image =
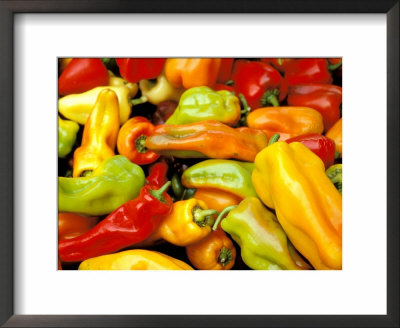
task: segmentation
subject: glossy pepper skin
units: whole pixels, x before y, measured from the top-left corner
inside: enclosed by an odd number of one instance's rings
[[[193,197],[196,199],[201,200],[206,203],[209,208],[212,208],[220,212],[227,207],[230,206],[239,204],[242,198],[235,195],[229,192],[224,191],[216,188],[197,188],[195,193]]]
[[[234,240],[238,243],[241,249],[241,256],[246,265],[255,270],[298,270],[302,269],[291,257],[288,247],[288,240],[286,235],[273,213],[267,210],[257,197],[250,197],[245,199],[221,221],[221,226],[223,230],[231,235]]]
[[[67,156],[71,151],[75,143],[77,134],[79,130],[79,126],[76,122],[62,119],[58,116],[58,157],[63,158]]]
[[[109,86],[121,86],[127,88],[129,91],[129,97],[132,98],[137,94],[139,88],[137,84],[128,82],[125,80],[119,77],[111,75],[109,79]]]
[[[195,244],[186,247],[186,253],[192,265],[199,270],[228,270],[232,268],[235,262],[236,254],[236,250],[232,242],[225,232],[220,229],[215,231],[214,231],[207,237]]]
[[[342,266],[342,197],[325,173],[325,168],[321,159],[302,144],[297,142],[289,144],[279,141],[267,147],[257,155],[255,162],[255,169],[252,176],[254,186],[258,195],[265,205],[275,210],[280,223],[295,247],[312,265],[316,269],[330,269],[339,270]]]
[[[140,80],[147,79],[151,79],[155,78],[160,75],[164,66],[165,58],[116,58],[116,62],[119,68],[121,76],[126,80],[133,83],[139,82]]]
[[[292,62],[286,70],[285,73],[285,78],[289,86],[312,83],[331,84],[333,81],[331,74],[329,70],[328,61],[322,58],[305,58],[301,59],[298,59]]]
[[[215,120],[231,126],[236,125],[240,118],[241,112],[239,99],[231,93],[227,91],[215,91],[210,88],[202,86],[203,87],[196,87],[186,90],[180,98],[178,106],[166,122],[166,124],[172,124],[176,125],[193,123],[208,120]]]
[[[263,62],[271,65],[280,72],[283,73],[286,71],[289,66],[295,59],[293,58],[261,58],[262,63]]]
[[[171,198],[164,190],[170,185],[168,183],[157,191],[152,185],[147,185],[142,188],[138,197],[125,203],[115,210],[88,232],[75,238],[59,242],[59,258],[65,262],[70,262],[83,261],[90,258],[115,252],[144,240],[156,229],[163,217],[169,214],[173,203]]]
[[[217,79],[217,83],[226,83],[231,77],[234,60],[233,58],[222,58],[219,72]]]
[[[342,156],[342,118],[341,118],[327,131],[326,136],[327,137],[333,140],[335,144],[335,148],[336,152],[340,153],[340,156]]]
[[[132,89],[126,86],[105,86],[101,87],[97,87],[81,94],[73,94],[63,97],[58,100],[58,111],[65,117],[82,125],[85,124],[95,104],[100,93],[105,89],[109,89],[115,92],[118,98],[120,119],[120,124],[125,123],[129,118],[131,111],[131,106],[130,101],[132,93]]]
[[[168,166],[165,161],[160,161],[150,166],[149,170],[149,174],[146,178],[146,183],[157,187],[160,188],[168,181],[167,176],[168,170]]]
[[[107,159],[87,177],[72,178],[62,177],[58,177],[58,191],[59,201],[58,208],[59,212],[69,212],[78,213],[86,215],[103,215],[111,212],[124,203],[136,197],[139,193],[141,188],[144,184],[145,176],[141,167],[132,163],[125,157],[118,155]]]
[[[252,183],[252,173],[254,169],[254,163],[241,162],[232,160],[215,159],[202,161],[192,166],[185,170],[182,176],[182,183],[185,187],[192,188],[212,188],[231,193],[241,199],[252,196],[256,197],[257,195]]]
[[[152,80],[141,80],[139,83],[139,87],[142,93],[142,96],[146,97],[149,102],[156,105],[164,101],[179,101],[179,100],[184,90],[185,89],[181,88],[177,89],[172,86],[167,79],[164,74],[160,74],[155,82]]]
[[[92,217],[84,216],[74,213],[58,213],[58,240],[70,239],[85,233],[94,227],[98,223],[99,219],[98,217]]]
[[[58,80],[58,93],[61,95],[75,94],[84,92],[96,87],[108,85],[109,76],[106,68],[99,58],[73,58],[64,69]]]
[[[298,142],[302,143],[304,145],[319,157],[323,162],[326,168],[334,164],[335,156],[335,144],[333,140],[322,135],[318,134],[309,134],[295,137],[286,140],[287,143]]]
[[[170,58],[166,60],[165,69],[165,75],[173,87],[189,89],[194,87],[205,86],[213,87],[216,83],[219,73],[221,65],[221,58]]]
[[[162,220],[158,228],[148,239],[149,242],[162,239],[174,245],[184,247],[195,243],[203,239],[211,233],[211,227],[214,222],[214,218],[213,215],[217,214],[217,211],[208,208],[206,204],[200,200],[192,198],[191,199],[178,201],[173,203],[172,212]]]
[[[248,104],[253,110],[270,104],[274,106],[279,106],[279,101],[281,101],[287,96],[287,84],[278,71],[268,64],[257,61],[237,60],[235,64],[232,75],[232,79],[234,82],[234,87],[237,94],[242,94],[245,98]]]
[[[147,118],[139,116],[130,119],[122,126],[118,133],[117,146],[118,152],[129,159],[133,163],[140,165],[149,164],[155,162],[159,158],[159,154],[148,150],[145,145],[145,139],[154,132],[154,126]]]
[[[193,268],[184,262],[164,254],[154,251],[139,249],[129,250],[113,254],[105,255],[89,259],[82,262],[77,270],[193,270]]]
[[[119,111],[118,98],[113,90],[105,89],[100,92],[97,100],[84,127],[81,146],[76,149],[74,153],[73,168],[73,177],[79,177],[85,172],[90,172],[94,170],[106,159],[115,155],[114,151],[116,144],[120,125],[119,118]]]
[[[265,108],[260,108],[250,113],[247,118],[247,123],[250,128],[255,129],[260,129],[270,138],[276,133],[280,134],[280,140],[285,140],[293,137],[312,133],[321,134],[324,128],[321,114],[317,111],[311,108],[305,107],[263,107]]]
[[[313,108],[322,114],[325,130],[327,131],[340,117],[340,106],[342,102],[342,87],[326,84],[306,84],[304,85],[296,85],[290,88],[287,101],[290,106],[300,106]]]
[[[146,147],[151,150],[163,155],[169,155],[181,158],[205,158],[205,157],[226,159],[231,158],[247,161],[253,161],[257,153],[267,145],[268,140],[265,134],[261,131],[244,127],[235,129],[217,121],[204,121],[200,122],[183,125],[162,125],[156,126],[153,134],[146,139]]]

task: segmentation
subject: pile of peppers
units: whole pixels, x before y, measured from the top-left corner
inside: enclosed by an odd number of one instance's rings
[[[58,58],[58,270],[342,270],[342,58]]]

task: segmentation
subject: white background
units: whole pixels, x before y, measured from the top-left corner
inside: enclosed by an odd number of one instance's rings
[[[60,15],[18,14],[15,18],[15,120],[15,198],[15,314],[386,314],[386,20],[385,15],[117,15]],[[56,142],[57,102],[57,56],[65,57],[76,56],[147,56],[304,57],[343,57],[344,166],[343,217],[343,270],[322,272],[262,271],[197,272],[155,271],[96,272],[56,271],[57,199],[57,146]]]

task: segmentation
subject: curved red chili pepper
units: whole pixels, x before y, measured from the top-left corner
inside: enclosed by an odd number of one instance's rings
[[[149,171],[148,177],[146,179],[147,183],[154,186],[159,187],[163,186],[168,180],[167,177],[168,170],[168,166],[165,161],[160,161],[150,166]]]
[[[298,142],[302,143],[304,145],[308,148],[314,153],[321,158],[324,163],[326,169],[327,168],[334,164],[335,156],[335,144],[333,140],[322,135],[318,134],[309,134],[307,135],[303,135],[294,137],[286,140],[287,143]]]
[[[122,205],[110,214],[89,231],[84,234],[74,238],[65,240],[59,242],[59,259],[64,262],[73,262],[82,261],[94,257],[112,253],[133,245],[146,239],[158,226],[162,218],[170,213],[173,202],[171,198],[165,191],[169,186],[171,182],[167,182],[160,190],[148,184],[142,188],[138,197]]]
[[[78,93],[82,93],[96,87],[108,85],[109,77],[108,72],[102,61],[98,58],[74,58],[68,64],[58,79],[58,93],[61,95],[65,95]]]
[[[219,74],[217,78],[217,83],[222,83],[222,84],[230,80],[231,76],[233,63],[234,59],[232,58],[222,58],[221,61],[220,69]]]
[[[164,58],[117,58],[116,62],[119,67],[120,73],[123,78],[129,82],[134,83],[138,82],[143,79],[151,79],[155,78],[160,75],[165,63],[166,59]]]
[[[287,96],[287,86],[286,82],[282,77],[279,72],[270,65],[259,61],[238,60],[235,63],[232,76],[232,80],[234,81],[234,87],[237,95],[242,94],[245,98],[248,104],[253,110],[271,104],[274,106],[279,106],[278,98],[280,102]]]
[[[340,106],[342,102],[342,87],[326,84],[304,84],[302,85],[297,85],[289,88],[289,92],[287,101],[290,106],[299,106],[310,107],[318,111],[323,117],[325,132],[340,118]]]

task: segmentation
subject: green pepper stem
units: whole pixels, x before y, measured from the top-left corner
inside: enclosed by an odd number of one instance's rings
[[[243,94],[239,93],[241,94],[238,94],[238,96],[243,106],[246,111],[250,111],[251,109],[248,105],[247,101]]]
[[[171,181],[167,181],[162,187],[157,190],[150,189],[150,193],[153,197],[157,199],[163,203],[165,203],[165,198],[163,197],[163,193],[168,189],[171,184]]]
[[[225,82],[225,85],[230,86],[234,85],[234,81],[232,80],[227,80],[229,81]]]
[[[219,257],[218,258],[218,262],[224,267],[231,261],[233,257],[232,256],[232,251],[229,249],[225,247],[223,247],[220,251]]]
[[[204,210],[199,207],[200,208],[195,208],[193,212],[193,219],[195,223],[201,227],[203,227],[207,225],[212,225],[214,222],[214,220],[209,220],[209,216],[218,214],[218,211],[211,209]]]
[[[260,101],[262,105],[262,106],[266,106],[270,104],[275,107],[278,107],[279,105],[279,101],[277,97],[278,96],[279,96],[280,91],[277,89],[272,89],[274,90],[269,90],[265,92]]]
[[[282,66],[282,58],[278,58],[277,61],[280,66]]]
[[[134,106],[135,105],[143,104],[144,103],[148,101],[147,97],[143,96],[139,97],[141,98],[132,99],[130,100],[130,104]]]
[[[276,133],[278,134],[274,134],[270,139],[268,145],[269,146],[278,141],[280,137],[280,134]]]
[[[145,153],[147,152],[147,148],[146,148],[145,144],[147,137],[146,135],[142,135],[135,140],[135,144],[136,148],[139,153]]]
[[[225,215],[226,214],[238,206],[236,205],[232,205],[223,209],[219,214],[212,228],[212,230],[216,231],[220,222]]]
[[[337,159],[340,157],[340,152],[335,151],[335,155],[334,158]]]
[[[335,65],[329,64],[328,65],[328,70],[332,71],[337,69],[338,68],[342,65],[342,61],[341,61],[337,64],[333,64]]]

